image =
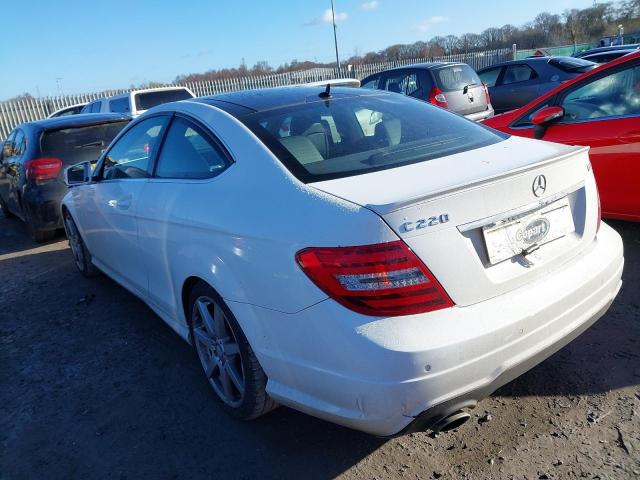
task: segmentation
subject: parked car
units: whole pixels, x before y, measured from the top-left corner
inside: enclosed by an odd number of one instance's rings
[[[513,135],[540,138],[550,141],[572,145],[586,145],[591,147],[590,156],[600,194],[603,216],[616,219],[640,221],[640,112],[640,53],[634,53],[604,65],[560,86],[519,109],[486,121],[487,125]]]
[[[74,115],[80,113],[86,104],[87,103],[81,103],[59,109],[50,114],[47,118],[53,118],[65,116]]]
[[[187,87],[161,87],[149,89],[135,90],[130,92],[96,100],[89,103],[82,109],[82,113],[102,113],[109,112],[122,113],[134,118],[142,114],[148,109],[160,104],[170,102],[188,99],[196,97]]]
[[[487,90],[476,73],[469,65],[462,63],[440,62],[431,62],[412,65],[391,69],[369,76],[362,80],[361,87],[366,88],[384,90],[402,94],[429,102],[434,105],[447,109],[476,121],[493,116],[494,112],[489,94]]]
[[[496,113],[501,113],[518,108],[537,98],[555,87],[560,83],[580,75],[585,72],[597,67],[596,63],[585,60],[568,57],[534,57],[526,59],[504,62],[478,71],[479,78],[488,86],[494,109]]]
[[[592,61],[599,64],[607,63],[611,61],[626,55],[635,53],[639,50],[636,49],[617,49],[617,50],[594,53],[589,54],[582,57],[581,58],[585,60]]]
[[[602,53],[618,51],[619,50],[635,50],[640,49],[640,44],[628,44],[626,45],[620,45],[600,47],[584,50],[573,55],[574,57],[579,58],[584,58],[585,56]]]
[[[75,265],[87,276],[101,270],[149,304],[182,337],[193,343],[208,381],[227,411],[238,418],[254,418],[281,404],[347,426],[382,436],[428,428],[442,431],[461,425],[479,400],[552,354],[595,322],[605,312],[620,288],[623,256],[621,236],[599,220],[597,191],[586,148],[567,146],[504,135],[429,104],[384,91],[323,86],[278,88],[231,93],[158,106],[135,120],[114,140],[90,175],[87,162],[67,170],[71,188],[61,204]],[[288,118],[291,129],[280,128]]]
[[[120,114],[79,115],[74,115],[36,121],[22,124],[12,131],[4,144],[0,158],[0,207],[7,217],[17,216],[26,223],[34,240],[40,243],[49,239],[54,235],[56,229],[62,228],[62,221],[60,215],[60,202],[67,190],[62,177],[63,167],[82,161],[95,162],[119,131],[131,120],[127,117]]]

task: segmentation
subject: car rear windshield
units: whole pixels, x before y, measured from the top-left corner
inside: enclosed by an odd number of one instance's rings
[[[427,103],[400,95],[373,94],[357,96],[335,96],[331,101],[315,101],[251,114],[240,118],[263,142],[298,179],[306,183],[345,177],[403,166],[486,146],[503,140],[506,136]]]
[[[593,62],[579,58],[567,57],[553,57],[549,60],[549,64],[569,73],[584,73],[598,66]]]
[[[164,90],[140,93],[135,95],[136,110],[146,110],[158,105],[165,103],[182,100],[193,98],[193,96],[187,89],[180,89],[176,90]]]
[[[94,161],[98,159],[103,151],[128,122],[128,120],[122,120],[94,125],[46,131],[41,136],[41,156],[46,157],[53,157],[60,158],[65,166],[84,161]]]
[[[478,75],[470,66],[465,64],[461,65],[454,65],[434,70],[434,74],[438,88],[444,92],[448,92],[462,90],[465,86],[472,85],[480,85],[481,81]]]

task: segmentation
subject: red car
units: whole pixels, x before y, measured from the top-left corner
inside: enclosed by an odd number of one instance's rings
[[[573,145],[587,145],[591,147],[590,156],[600,194],[603,217],[640,222],[640,53],[634,53],[620,58],[566,82],[539,98],[520,108],[486,120],[484,124],[509,134]]]

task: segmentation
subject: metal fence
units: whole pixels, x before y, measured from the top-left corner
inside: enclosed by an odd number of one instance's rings
[[[571,56],[577,53],[592,47],[592,44],[588,43],[583,43],[579,44],[551,47],[546,47],[534,49],[517,50],[516,59],[523,59],[533,55],[539,51],[552,56]]]
[[[467,63],[476,70],[497,63],[514,58],[514,49],[501,49],[499,50],[450,55],[439,57],[405,59],[397,61],[352,65],[339,71],[333,68],[317,68],[306,70],[259,76],[251,76],[195,82],[187,82],[179,85],[189,87],[197,97],[219,93],[250,89],[281,86],[320,81],[341,77],[362,79],[367,76],[387,69],[421,62],[446,61]],[[22,123],[41,119],[62,108],[89,102],[96,99],[127,92],[130,89],[121,89],[82,94],[33,98],[31,97],[15,100],[0,102],[0,141],[5,139],[16,126]]]

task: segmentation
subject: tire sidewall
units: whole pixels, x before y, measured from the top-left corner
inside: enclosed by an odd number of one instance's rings
[[[196,300],[200,297],[205,296],[215,300],[223,311],[234,334],[239,347],[241,357],[245,383],[245,391],[243,401],[239,407],[231,407],[218,397],[214,390],[210,387],[211,390],[219,404],[232,416],[239,419],[247,419],[252,418],[256,408],[256,400],[259,394],[258,390],[261,379],[255,377],[255,372],[250,368],[251,362],[251,356],[255,356],[247,339],[242,329],[231,311],[217,292],[207,284],[200,282],[193,287],[190,293],[188,306],[189,318],[188,318],[190,337],[194,352],[199,364],[201,364],[200,359],[198,355],[193,328],[193,314]]]

